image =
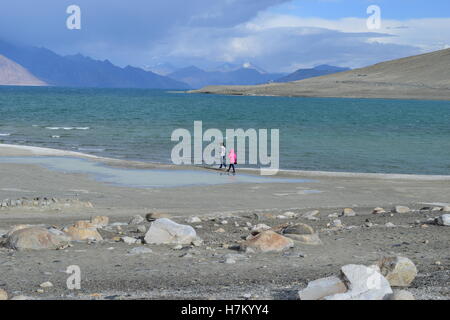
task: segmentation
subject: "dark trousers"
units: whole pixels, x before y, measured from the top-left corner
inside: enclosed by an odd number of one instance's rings
[[[223,156],[221,158],[221,163],[220,168],[224,167],[225,169],[226,167],[226,162],[225,158],[227,157]]]
[[[231,168],[233,168],[233,174],[235,171],[235,165],[231,163],[230,162],[229,167],[227,171],[230,171]]]

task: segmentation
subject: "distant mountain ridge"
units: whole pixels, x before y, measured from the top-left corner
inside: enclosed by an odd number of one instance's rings
[[[340,72],[348,71],[352,69],[349,68],[332,66],[330,65],[320,65],[313,68],[307,69],[300,69],[286,76],[276,80],[275,82],[288,82],[302,80],[310,78],[322,76]]]
[[[280,73],[265,73],[260,69],[248,63],[241,66],[237,66],[230,64],[224,64],[220,66],[216,70],[210,71],[206,71],[194,66],[183,68],[169,74],[168,75],[169,77],[188,84],[193,88],[201,88],[208,85],[247,85],[262,84],[274,81],[284,75]]]
[[[188,89],[188,85],[179,81],[147,71],[142,69],[129,66],[123,68],[113,65],[109,60],[101,61],[92,59],[79,54],[66,56],[61,56],[47,49],[27,46],[18,46],[0,40],[0,53],[9,59],[20,65],[46,84],[54,86],[81,87],[126,88],[144,88],[167,89]]]

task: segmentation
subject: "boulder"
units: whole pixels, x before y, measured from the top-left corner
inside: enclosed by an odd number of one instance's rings
[[[102,241],[103,239],[96,227],[96,225],[88,221],[78,221],[72,226],[66,227],[63,231],[70,236],[71,239],[75,241],[92,240],[98,241]]]
[[[446,212],[450,212],[450,206],[446,206],[442,208],[441,211]]]
[[[382,274],[378,272],[377,268],[364,266],[365,265],[354,265],[352,264],[341,267],[342,278],[349,289],[346,293],[340,293],[325,297],[326,300],[382,300],[389,296],[393,292],[386,278],[384,278]]]
[[[171,220],[166,218],[161,218],[154,221],[145,235],[144,239],[146,243],[151,244],[189,244],[198,238],[197,237],[195,229],[190,226],[178,224]]]
[[[19,224],[21,225],[15,225],[7,232],[5,236],[8,237],[13,233],[19,230],[20,230],[33,227],[33,225],[23,224]]]
[[[344,208],[343,211],[342,211],[340,216],[351,217],[356,216],[356,215],[355,211],[351,208]]]
[[[134,215],[130,220],[128,224],[131,225],[137,225],[145,221],[145,219],[140,215]]]
[[[294,246],[294,244],[292,240],[281,235],[271,230],[267,230],[257,234],[257,235],[251,237],[240,245],[240,250],[244,251],[248,248],[259,250],[263,252],[269,252],[274,251],[279,252],[290,248]]]
[[[67,247],[70,243],[70,239],[65,235],[56,233],[44,228],[38,227],[31,227],[18,230],[14,232],[7,238],[6,245],[9,248],[17,250],[31,250],[54,249],[59,249]]]
[[[346,292],[347,288],[344,282],[339,278],[335,276],[324,278],[316,280],[309,282],[307,287],[299,292],[299,296],[300,300],[319,300],[324,298],[324,297]]]
[[[310,225],[299,223],[288,227],[283,230],[283,235],[291,239],[299,242],[304,244],[317,245],[321,244],[321,241],[318,235]]]
[[[105,216],[96,216],[91,218],[90,223],[95,226],[94,227],[98,228],[102,228],[107,226],[109,223],[109,217]]]
[[[450,226],[450,214],[444,214],[437,218],[436,217],[436,222],[438,225],[445,226]]]
[[[404,290],[394,290],[394,293],[388,298],[391,300],[415,300],[415,298],[411,292]]]
[[[411,211],[409,207],[403,206],[395,206],[395,208],[393,210],[394,213],[407,213]]]
[[[6,291],[2,289],[0,289],[0,301],[8,300],[8,295]]]
[[[396,257],[386,257],[382,259],[378,262],[382,275],[388,280],[391,286],[396,287],[405,287],[409,286],[417,275],[417,269],[414,263],[410,259],[403,257],[398,256]]]

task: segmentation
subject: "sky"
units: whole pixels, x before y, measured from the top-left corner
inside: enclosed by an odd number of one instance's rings
[[[48,48],[62,55],[79,53],[101,60],[107,59],[120,66],[130,65],[139,67],[170,63],[178,67],[194,65],[204,68],[213,68],[225,62],[239,64],[250,62],[270,72],[291,72],[299,68],[311,67],[321,64],[328,64],[356,68],[379,62],[450,47],[450,1],[445,0],[257,0],[33,0],[2,0],[0,4],[0,39],[17,43]],[[66,21],[69,16],[66,12],[68,5],[78,5],[81,10],[81,30],[69,30],[66,26]],[[375,13],[366,11],[372,4],[380,8],[380,25],[375,29],[368,27],[367,20]]]

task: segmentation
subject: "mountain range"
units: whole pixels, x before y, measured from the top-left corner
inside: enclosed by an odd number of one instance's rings
[[[169,63],[160,63],[151,67],[140,68],[129,66],[122,68],[113,64],[108,60],[96,60],[80,54],[62,56],[48,49],[14,44],[0,40],[0,85],[20,85],[105,88],[143,88],[166,89],[196,89],[211,85],[254,85],[297,80],[348,70],[349,69],[324,65],[309,69],[301,69],[289,75],[282,73],[269,73],[249,62],[241,64],[224,63],[210,70],[204,70],[194,66],[182,68],[177,68]]]
[[[0,41],[0,54],[19,65],[36,78],[50,86],[79,87],[127,88],[146,88],[169,89],[188,89],[188,85],[179,81],[137,68],[129,66],[122,68],[114,65],[108,60],[101,61],[80,55],[61,56],[47,49],[34,47],[10,44],[4,41]],[[5,78],[4,71],[0,73],[0,79]],[[21,85],[27,85],[26,81]]]

